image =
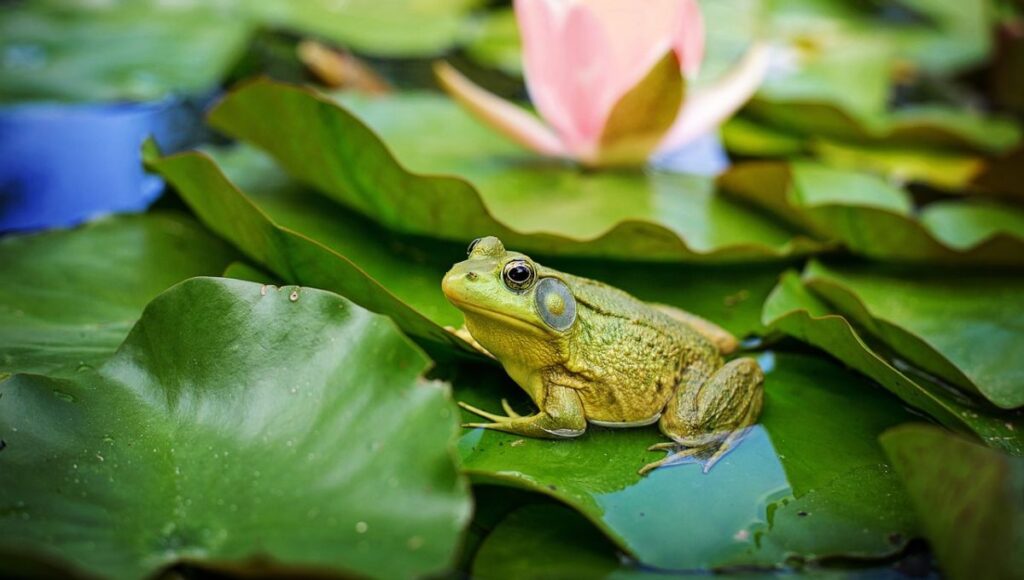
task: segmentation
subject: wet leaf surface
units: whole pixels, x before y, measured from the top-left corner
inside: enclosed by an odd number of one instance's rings
[[[141,314],[147,302],[170,286],[192,276],[219,275],[236,254],[192,219],[180,214],[155,212],[142,216],[119,217],[98,221],[78,229],[4,238],[0,243],[0,361],[0,374],[20,372],[43,373],[53,376],[70,376],[79,370],[98,365],[112,355]]]
[[[1014,578],[1024,567],[1024,461],[970,442],[933,426],[914,424],[893,428],[882,435],[881,442],[895,469],[906,485],[908,493],[921,521],[922,531],[930,543],[944,571],[951,578]]]
[[[985,205],[964,201],[947,201],[927,206],[916,216],[910,196],[904,191],[868,174],[825,167],[819,164],[799,162],[789,163],[756,162],[736,166],[720,179],[720,187],[732,195],[763,208],[781,219],[822,236],[831,237],[854,253],[880,261],[895,262],[1017,265],[1024,264],[1024,211],[1017,207],[989,202]]]
[[[0,72],[0,101],[44,100],[77,101],[146,100],[159,99],[170,93],[206,92],[215,88],[232,63],[241,54],[253,26],[241,19],[233,19],[203,3],[196,3],[189,9],[159,9],[156,2],[85,3],[81,2],[36,2],[5,5],[0,11],[0,48],[5,56]]]
[[[243,566],[258,559],[295,569],[343,571],[408,578],[442,570],[450,563],[470,509],[467,488],[457,474],[451,452],[456,414],[445,386],[419,378],[430,361],[382,317],[375,316],[328,292],[298,287],[279,288],[232,280],[203,278],[186,281],[155,299],[114,357],[102,366],[65,379],[19,374],[0,384],[0,430],[5,446],[0,455],[0,544],[5,551],[61,561],[93,574],[139,579],[179,560]]]
[[[267,183],[261,208],[240,191],[208,156],[196,152],[161,158],[152,150],[147,163],[172,184],[184,200],[207,226],[234,245],[251,260],[287,282],[330,290],[345,296],[367,309],[390,316],[405,332],[422,339],[459,348],[457,340],[442,329],[441,325],[459,323],[458,311],[445,303],[438,289],[440,276],[427,288],[427,272],[436,272],[412,260],[403,260],[388,246],[363,243],[368,237],[359,228],[364,223],[341,212],[332,212],[330,202],[307,194],[287,184]],[[375,266],[377,272],[386,271],[393,277],[409,281],[404,301],[383,286],[351,259],[338,251],[361,249],[363,262]],[[422,314],[420,308],[434,315],[434,322]],[[301,226],[303,231],[296,231],[293,226]]]
[[[255,81],[236,90],[216,107],[209,118],[216,128],[268,150],[290,175],[398,233],[457,241],[496,234],[510,247],[543,254],[655,261],[731,261],[776,258],[807,253],[821,245],[743,205],[715,194],[713,182],[707,178],[652,172],[611,171],[589,172],[561,163],[533,157],[471,119],[447,98],[423,93],[372,99],[345,96],[344,106],[308,90],[268,81]],[[441,133],[451,137],[439,141]]]
[[[524,507],[507,516],[484,541],[473,562],[472,573],[478,578],[497,578],[528,577],[542,579],[577,578],[592,578],[644,576],[642,572],[631,569],[617,559],[614,545],[591,524],[567,507],[556,504],[541,504]],[[530,559],[522,558],[523,554],[530,554]]]
[[[1016,455],[1024,455],[1024,417],[1019,413],[1006,412],[972,399],[949,385],[913,367],[880,345],[808,288],[796,273],[788,273],[769,297],[764,306],[764,324],[818,347],[887,388],[907,404],[921,410],[952,429],[973,434],[989,445]]]
[[[768,371],[765,408],[760,426],[754,428],[739,446],[706,475],[694,464],[663,468],[642,479],[636,470],[657,457],[645,447],[663,440],[656,428],[613,430],[590,426],[586,435],[574,440],[542,441],[475,429],[465,431],[459,444],[465,470],[475,481],[513,486],[544,493],[576,509],[642,564],[676,570],[742,565],[776,566],[795,556],[809,560],[839,554],[876,557],[897,553],[916,528],[904,496],[874,439],[879,432],[910,417],[890,395],[834,365],[819,359],[796,355],[766,353],[759,358]],[[497,409],[501,398],[508,396],[520,413],[528,409],[520,390],[497,369],[481,368],[465,370],[455,379],[456,398],[486,409]]]
[[[5,55],[0,70],[0,101],[40,100],[93,101],[158,99],[172,93],[208,92],[218,87],[257,29],[265,26],[328,39],[367,53],[394,56],[436,55],[456,41],[463,18],[477,0],[365,0],[288,2],[276,0],[253,2],[230,0],[213,4],[201,2],[170,3],[150,0],[93,3],[63,0],[51,0],[4,7],[0,12],[0,51]]]
[[[1024,361],[1006,354],[1024,350],[1024,276],[993,272],[960,273],[954,278],[936,270],[885,271],[862,266],[831,266],[815,261],[805,271],[804,284],[888,347],[914,365],[964,389],[979,393],[997,406],[1009,409],[1024,406]]]

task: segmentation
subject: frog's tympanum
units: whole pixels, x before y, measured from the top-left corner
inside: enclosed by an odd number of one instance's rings
[[[609,427],[637,427],[658,423],[661,431],[673,440],[650,448],[669,452],[665,458],[641,468],[640,474],[691,456],[704,461],[704,472],[710,469],[758,418],[763,403],[763,373],[754,359],[742,358],[725,363],[723,357],[737,348],[737,340],[724,330],[699,317],[673,308],[644,302],[603,283],[543,267],[524,254],[507,251],[498,238],[485,237],[470,244],[468,259],[455,265],[443,278],[442,288],[448,300],[465,314],[465,327],[455,332],[499,361],[513,380],[524,389],[540,410],[526,417],[517,413],[503,399],[504,417],[460,403],[463,408],[492,422],[467,425],[538,438],[568,438],[583,435],[588,423]]]

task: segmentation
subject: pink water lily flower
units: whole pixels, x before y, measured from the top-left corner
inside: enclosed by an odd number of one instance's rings
[[[733,69],[711,86],[691,91],[686,81],[696,78],[704,53],[704,25],[697,0],[515,0],[515,11],[522,39],[525,77],[531,100],[545,123],[531,113],[480,88],[446,64],[438,64],[437,73],[442,86],[477,117],[520,144],[543,155],[572,159],[587,166],[644,164],[651,154],[677,149],[714,130],[745,103],[760,85],[768,65],[767,48],[756,44]]]

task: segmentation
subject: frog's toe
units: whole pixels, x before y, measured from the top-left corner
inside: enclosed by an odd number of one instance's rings
[[[646,449],[649,451],[667,451],[676,449],[680,446],[674,442],[663,442],[652,445]]]
[[[507,400],[504,397],[501,401],[502,408],[506,412],[508,416],[512,418],[517,418],[522,416],[513,410]]]
[[[472,413],[498,423],[510,422],[515,417],[504,417],[487,412],[461,401],[457,404],[462,408]],[[474,425],[475,426],[481,426],[479,425]]]
[[[494,429],[500,427],[501,423],[484,423],[472,422],[470,423],[462,423],[461,427],[470,429],[475,428]]]
[[[653,446],[648,450],[660,450],[669,451],[669,453],[664,459],[647,464],[638,471],[639,475],[644,476],[655,469],[664,466],[669,466],[677,464],[682,460],[699,453],[702,448],[687,448],[679,450],[678,444],[672,443],[663,443]]]
[[[650,472],[656,469],[665,463],[667,458],[661,460],[650,463],[638,470],[638,474],[641,476],[646,476]]]

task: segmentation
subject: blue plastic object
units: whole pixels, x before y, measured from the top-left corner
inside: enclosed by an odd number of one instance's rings
[[[146,138],[152,134],[165,152],[179,150],[194,143],[204,135],[201,102],[168,96],[159,101],[141,103],[65,104],[34,103],[0,107],[0,231],[20,231],[71,226],[108,213],[141,211],[147,208],[163,191],[163,180],[144,172],[139,149]]]

